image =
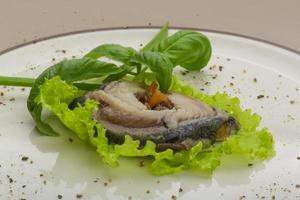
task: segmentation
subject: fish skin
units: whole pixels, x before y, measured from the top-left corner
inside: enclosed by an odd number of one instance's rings
[[[176,128],[166,128],[165,131],[160,132],[146,135],[142,135],[141,137],[138,137],[129,133],[122,134],[113,132],[108,130],[108,135],[113,138],[119,138],[119,143],[123,141],[125,134],[131,135],[135,139],[137,139],[144,143],[148,140],[150,140],[157,144],[180,144],[188,139],[194,141],[205,141],[203,140],[209,141],[213,143],[217,141],[217,131],[221,125],[225,125],[227,129],[227,134],[228,136],[233,134],[240,128],[236,120],[221,113],[212,118],[202,119],[195,119],[190,122],[185,124],[181,124]]]

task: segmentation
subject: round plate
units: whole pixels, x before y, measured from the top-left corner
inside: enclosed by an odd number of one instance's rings
[[[179,69],[177,70],[178,76],[195,87],[208,93],[221,92],[225,91],[232,95],[239,97],[244,108],[251,108],[262,116],[262,127],[268,127],[275,139],[276,156],[268,160],[254,164],[241,162],[233,159],[227,160],[210,176],[189,171],[174,175],[159,177],[151,175],[146,168],[140,166],[140,159],[122,159],[121,165],[117,168],[108,168],[93,149],[79,140],[63,127],[59,127],[63,134],[59,137],[49,137],[38,134],[34,127],[34,123],[26,107],[26,100],[29,89],[5,87],[0,87],[0,158],[0,199],[128,199],[247,199],[295,199],[300,198],[300,98],[300,58],[299,54],[265,43],[241,37],[212,32],[203,32],[210,38],[213,48],[213,56],[207,67],[200,72],[186,73]],[[25,46],[8,52],[0,56],[0,75],[9,75],[35,77],[46,67],[66,58],[81,57],[92,48],[104,43],[117,43],[135,48],[139,48],[153,37],[158,29],[129,29],[125,30],[110,30],[81,33],[54,38]],[[264,98],[256,98],[262,94]]]

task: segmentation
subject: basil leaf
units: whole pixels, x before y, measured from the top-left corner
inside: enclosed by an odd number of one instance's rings
[[[129,47],[124,47],[120,45],[116,44],[104,44],[97,47],[92,50],[87,54],[84,56],[90,58],[97,59],[101,57],[107,57],[111,59],[125,63],[130,60],[130,59],[136,52],[133,48]]]
[[[168,22],[164,24],[164,25],[159,32],[155,35],[153,39],[140,50],[142,51],[151,51],[155,45],[156,45],[164,39],[168,37],[168,28],[169,24]]]
[[[198,70],[206,66],[211,56],[212,51],[210,42],[208,38],[202,34],[198,32],[188,31],[179,31],[167,38],[162,41],[153,48],[152,51],[162,52],[172,61],[175,66],[179,65],[189,70]]]
[[[158,52],[139,52],[134,56],[133,61],[143,64],[149,67],[155,76],[157,81],[158,81],[161,90],[164,91],[168,90],[170,86],[172,78],[172,75],[173,65],[169,58],[163,54]]]
[[[123,65],[120,68],[123,70],[118,73],[114,74],[112,74],[106,77],[103,81],[104,83],[108,83],[116,80],[120,80],[122,78],[130,72],[135,68],[136,68],[135,66]]]
[[[76,59],[64,61],[54,65],[48,68],[36,79],[34,84],[30,92],[27,102],[27,107],[33,118],[36,124],[37,129],[43,134],[48,135],[57,135],[57,133],[46,123],[42,121],[41,116],[42,110],[42,106],[36,103],[35,99],[39,96],[40,90],[40,86],[44,83],[45,79],[50,79],[56,76],[60,76],[60,78],[68,83],[72,83],[78,81],[86,80],[98,77],[105,76],[118,73],[121,71],[119,67],[113,64],[107,63],[92,59],[88,58],[84,58],[80,59]]]

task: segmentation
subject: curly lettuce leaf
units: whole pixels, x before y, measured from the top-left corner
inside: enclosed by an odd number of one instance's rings
[[[206,103],[211,106],[225,111],[236,118],[240,124],[240,129],[237,134],[230,137],[224,142],[216,148],[215,152],[216,151],[222,152],[223,155],[228,154],[241,155],[253,161],[260,159],[266,159],[271,157],[275,155],[274,146],[274,141],[272,136],[270,132],[265,128],[258,130],[257,128],[261,122],[261,118],[257,113],[252,113],[251,109],[242,110],[239,99],[236,97],[231,97],[225,93],[217,93],[213,95],[208,95],[201,92],[182,82],[175,77],[174,76],[171,88],[172,91],[181,93],[185,95],[193,97],[198,100]]]
[[[181,93],[195,98],[217,108],[224,110],[233,116],[237,118],[241,125],[241,129],[236,135],[232,136],[222,143],[204,151],[202,143],[200,142],[188,151],[174,152],[170,149],[159,153],[155,151],[156,146],[154,142],[148,141],[144,147],[140,149],[140,141],[134,139],[127,135],[123,144],[119,145],[109,144],[105,134],[106,129],[90,117],[98,107],[97,102],[90,100],[86,102],[84,106],[79,106],[72,110],[68,108],[69,103],[75,98],[84,94],[74,86],[69,85],[58,77],[54,77],[43,84],[40,89],[41,93],[36,99],[36,102],[54,113],[60,120],[63,124],[71,130],[82,140],[90,143],[102,157],[105,162],[111,166],[118,166],[118,157],[150,157],[154,159],[149,168],[154,175],[163,175],[175,173],[188,169],[211,174],[221,163],[222,157],[226,155],[240,155],[251,160],[266,159],[274,155],[273,140],[272,135],[264,128],[258,131],[257,128],[261,119],[258,115],[248,110],[243,111],[240,106],[239,98],[234,97],[232,98],[225,94],[218,93],[214,95],[207,95],[196,90],[190,86],[181,82],[174,76],[171,87],[172,91]],[[136,81],[147,81],[150,77],[145,73],[143,76],[136,77]]]
[[[113,147],[108,144],[108,140],[105,135],[106,129],[99,124],[91,117],[98,104],[94,101],[88,100],[83,107],[79,105],[73,110],[69,110],[68,105],[76,98],[83,95],[83,92],[79,90],[73,85],[69,85],[57,76],[49,80],[46,79],[44,83],[40,88],[40,95],[35,99],[36,103],[41,105],[55,114],[64,125],[71,130],[82,140],[88,142],[93,146],[96,147],[97,151],[103,158],[105,162],[111,166],[117,166],[118,164],[117,160],[118,156],[113,150]]]

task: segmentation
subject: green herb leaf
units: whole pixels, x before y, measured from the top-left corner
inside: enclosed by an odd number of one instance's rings
[[[155,35],[153,39],[140,50],[142,51],[151,51],[153,48],[155,46],[160,43],[160,42],[168,37],[168,28],[169,24],[168,22],[164,24],[164,25],[159,32]]]
[[[88,58],[84,58],[80,59],[76,59],[64,61],[54,65],[45,70],[35,81],[34,85],[31,90],[27,101],[27,105],[28,109],[36,123],[36,127],[42,134],[49,135],[57,135],[57,133],[46,123],[42,121],[41,116],[42,109],[41,105],[36,102],[36,98],[40,92],[40,86],[44,83],[45,79],[51,79],[52,77],[59,76],[63,80],[69,83],[72,83],[76,81],[88,80],[89,79],[96,78],[113,74],[116,74],[120,72],[120,68],[113,64],[107,63],[92,59]]]
[[[143,64],[144,64],[149,67],[154,74],[160,86],[160,90],[165,91],[170,87],[172,76],[173,65],[169,58],[163,54],[158,52],[139,52],[141,53],[137,53],[133,59],[133,61]]]
[[[92,50],[87,54],[84,56],[90,58],[97,59],[101,57],[106,57],[114,60],[123,62],[124,63],[128,62],[130,59],[136,52],[133,48],[129,47],[124,47],[120,45],[116,44],[104,44],[97,47]]]
[[[212,53],[210,42],[207,37],[202,34],[198,32],[188,31],[179,31],[163,40],[151,50],[154,51],[160,52],[166,55],[172,61],[175,66],[179,65],[189,70],[198,70],[206,66],[211,56],[211,51]]]
[[[120,68],[123,70],[118,73],[114,74],[112,74],[106,77],[103,81],[104,83],[108,83],[113,81],[122,79],[125,76],[132,71],[135,67],[136,66],[122,65]]]

